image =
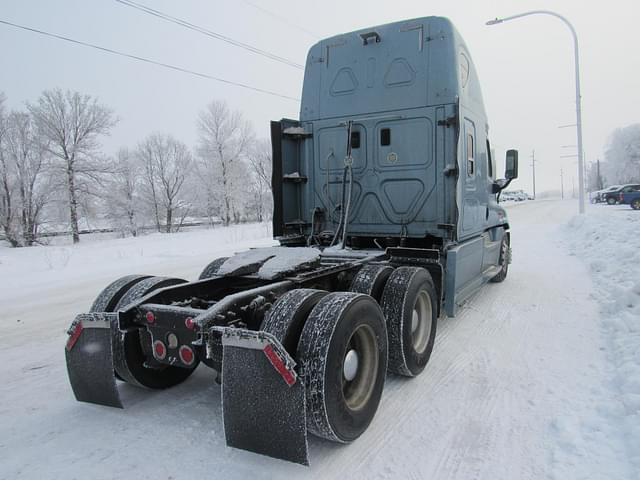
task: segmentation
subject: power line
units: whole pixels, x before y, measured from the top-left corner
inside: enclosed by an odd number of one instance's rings
[[[108,53],[132,59],[181,72],[200,77],[262,93],[282,98],[299,102],[300,99],[264,89],[202,73],[177,66],[118,51],[108,48],[86,42],[81,41],[60,35],[47,32],[33,28],[9,22],[1,19],[0,23],[24,30],[55,38],[76,44],[95,49]]]
[[[304,66],[291,60],[261,49],[248,44],[243,43],[233,39],[191,23],[185,20],[178,18],[143,5],[130,0],[114,0],[117,2],[165,20],[195,31],[205,35],[244,49],[251,52],[298,69],[304,69]]]
[[[272,17],[288,25],[317,39],[321,38],[319,35],[303,27],[292,22],[287,19],[268,10],[247,0],[244,0],[244,3],[262,12],[267,15]]]

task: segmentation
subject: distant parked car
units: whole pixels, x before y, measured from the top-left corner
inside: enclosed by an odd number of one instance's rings
[[[620,204],[629,204],[632,208],[636,210],[640,210],[640,185],[636,186],[636,188],[625,191],[624,190],[619,194],[619,198],[618,200]]]
[[[605,196],[607,193],[619,190],[622,186],[620,185],[614,185],[610,186],[605,189],[594,192],[595,198],[595,202],[593,203],[601,203],[606,201]]]
[[[640,184],[627,184],[619,186],[616,190],[610,190],[603,194],[602,197],[603,201],[610,205],[614,205],[619,202],[621,192],[622,193],[626,193],[639,190],[640,188]]]
[[[604,188],[603,190],[599,190],[591,192],[589,192],[589,198],[591,203],[594,204],[601,202],[600,198],[601,194],[605,192]]]

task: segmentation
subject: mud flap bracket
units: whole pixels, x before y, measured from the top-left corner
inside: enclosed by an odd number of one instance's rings
[[[306,420],[305,391],[304,385],[294,369],[295,363],[279,342],[271,334],[227,327],[212,327],[215,332],[222,335],[223,354],[222,381],[222,406],[226,441],[229,446],[308,466],[308,454]]]

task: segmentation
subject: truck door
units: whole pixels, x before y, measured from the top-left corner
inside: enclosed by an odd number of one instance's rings
[[[476,124],[471,120],[465,117],[463,126],[462,153],[463,151],[461,170],[462,179],[461,184],[463,192],[462,236],[465,238],[484,231],[487,224],[487,217],[486,213],[488,200],[487,179],[487,162],[481,160],[487,156],[480,144]]]

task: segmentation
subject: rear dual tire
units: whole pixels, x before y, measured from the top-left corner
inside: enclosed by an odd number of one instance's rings
[[[399,375],[413,377],[418,375],[424,370],[432,352],[436,333],[438,313],[437,294],[433,281],[429,272],[423,268],[403,266],[395,269],[387,281],[381,299],[381,305],[386,321],[388,334],[389,352],[388,371]]]
[[[187,379],[193,372],[197,366],[197,359],[191,369],[165,365],[152,365],[151,342],[149,334],[144,328],[125,331],[118,331],[112,338],[112,345],[115,376],[119,379],[131,384],[152,389],[165,389],[176,385]],[[187,282],[182,279],[136,275],[129,275],[114,281],[99,294],[91,307],[90,312],[117,312],[155,290],[165,287]]]
[[[384,318],[378,304],[368,295],[349,292],[328,293],[316,290],[294,290],[282,296],[267,316],[261,329],[273,334],[291,353],[299,333],[299,338],[295,350],[295,358],[300,366],[301,375],[306,387],[307,419],[307,429],[318,436],[332,441],[347,443],[357,439],[366,429],[376,413],[384,385],[387,362],[387,337]]]

